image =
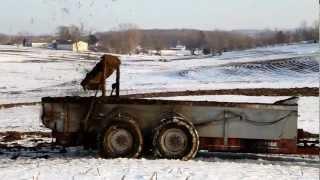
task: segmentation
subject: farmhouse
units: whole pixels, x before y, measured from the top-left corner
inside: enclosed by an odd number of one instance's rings
[[[88,43],[83,41],[78,41],[72,44],[72,50],[75,52],[83,52],[88,51]]]
[[[39,48],[44,48],[48,47],[48,43],[42,42],[32,42],[32,47]]]
[[[175,47],[171,47],[170,49],[162,50],[160,51],[160,55],[165,56],[187,56],[191,55],[191,52],[185,48],[187,47],[182,45],[178,45]]]
[[[54,40],[52,43],[52,48],[58,50],[72,50],[72,41],[70,40]]]
[[[52,44],[52,48],[58,50],[67,50],[77,52],[83,52],[88,51],[88,43],[87,43],[83,41],[72,42],[71,40],[54,40]]]

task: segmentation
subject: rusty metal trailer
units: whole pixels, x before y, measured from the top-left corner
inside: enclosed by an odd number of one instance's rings
[[[272,104],[215,102],[199,101],[178,101],[147,99],[127,98],[119,96],[119,75],[113,87],[116,91],[116,96],[105,97],[105,85],[103,81],[115,71],[119,74],[119,61],[113,56],[103,56],[101,62],[90,72],[82,83],[85,89],[97,90],[101,89],[104,95],[100,97],[48,97],[42,98],[42,121],[45,126],[51,129],[57,143],[66,146],[81,145],[92,148],[97,148],[103,157],[138,157],[144,154],[151,154],[163,158],[190,159],[194,157],[199,150],[242,152],[287,153],[299,153],[297,122],[297,109],[296,98],[292,98]],[[115,61],[111,62],[112,57]]]

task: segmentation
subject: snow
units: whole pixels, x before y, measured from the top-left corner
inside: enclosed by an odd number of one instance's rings
[[[259,179],[264,180],[271,179],[318,179],[319,169],[315,167],[307,167],[296,165],[289,165],[273,164],[262,160],[256,162],[239,160],[239,162],[235,161],[221,160],[217,158],[199,159],[189,161],[167,160],[126,159],[112,159],[108,160],[91,157],[85,158],[67,158],[39,159],[20,159],[16,160],[4,159],[0,159],[1,168],[0,175],[3,179],[46,179],[50,180],[63,179],[108,179],[112,180],[121,179],[147,180],[164,179],[175,179],[179,180],[194,179],[212,180],[217,179]]]
[[[199,59],[199,57],[170,57],[143,55],[119,55],[122,60],[121,73],[121,94],[149,92],[194,90],[205,89],[262,88],[281,88],[304,87],[319,87],[319,69],[317,61],[315,59],[314,54],[318,48],[317,44],[296,44],[292,45],[259,48],[242,51],[227,52],[219,56]],[[79,84],[85,76],[86,72],[90,70],[99,59],[100,53],[93,52],[80,54],[66,51],[59,51],[35,48],[19,48],[12,46],[0,46],[0,103],[25,102],[40,101],[41,97],[46,96],[87,95],[82,89]],[[110,85],[114,80],[113,76],[107,82],[107,90],[111,89]],[[166,59],[166,62],[159,60]]]
[[[40,111],[41,107],[39,106],[24,106],[20,107],[16,107],[7,109],[0,109],[0,118],[1,116],[0,123],[0,132],[13,131],[19,131],[23,132],[34,131],[50,131],[41,124],[40,117]]]
[[[222,55],[208,58],[151,56],[143,55],[119,55],[122,61],[121,72],[121,94],[148,92],[193,90],[204,89],[262,88],[319,87],[319,68],[313,54],[318,50],[318,44],[294,44],[288,45],[259,48],[242,51],[227,52]],[[215,155],[201,155],[192,161],[139,159],[102,159],[94,156],[95,153],[69,148],[68,153],[62,154],[50,151],[48,159],[38,157],[47,153],[41,152],[31,152],[27,150],[8,152],[0,147],[0,179],[112,179],[133,179],[138,180],[149,179],[179,179],[183,180],[190,179],[288,179],[319,179],[319,157],[285,157],[290,160],[270,160],[269,156],[275,158],[274,154],[250,159],[239,155],[242,158],[220,158]],[[43,96],[89,95],[78,85],[87,71],[91,69],[100,57],[102,53],[75,53],[67,51],[57,51],[44,49],[7,46],[0,46],[0,104],[40,101]],[[36,131],[50,131],[41,125],[40,118],[40,105],[8,108],[10,109],[0,109],[0,132],[9,131],[31,132]],[[313,133],[319,133],[319,99],[315,97],[300,97],[298,104],[298,127]],[[173,97],[178,100],[198,100],[271,103],[288,97],[256,97],[224,95],[220,96],[189,96]],[[33,145],[28,138],[11,143],[17,143],[27,147]],[[52,139],[42,137],[43,142],[50,142]],[[11,155],[22,155],[15,160]],[[108,80],[107,84],[109,89],[112,80]]]
[[[290,54],[276,52],[272,55],[263,55],[262,51],[257,58],[257,53],[252,50],[249,52],[236,53],[238,54],[227,53],[222,56],[204,59],[171,61],[167,62],[158,62],[150,61],[141,63],[128,60],[123,64],[121,85],[123,89],[148,92],[155,91],[172,91],[187,90],[210,89],[219,89],[248,88],[281,88],[304,87],[319,87],[318,75],[319,69],[318,64],[313,57]],[[274,64],[266,62],[268,60],[278,60],[279,64]],[[305,69],[295,71],[295,68],[302,65]],[[284,58],[294,58],[289,60],[281,60]],[[253,68],[249,63],[255,62]],[[288,68],[281,67],[286,65]],[[269,51],[267,48],[265,51]],[[267,52],[271,54],[273,52]]]
[[[298,127],[312,133],[319,134],[320,128],[320,122],[319,124],[320,119],[319,114],[320,116],[319,108],[320,106],[319,97],[301,97],[299,101],[298,114],[299,115],[298,120]]]

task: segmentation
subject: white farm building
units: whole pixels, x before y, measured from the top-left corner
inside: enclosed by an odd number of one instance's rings
[[[54,40],[52,44],[52,48],[58,50],[66,50],[76,52],[84,52],[88,51],[88,43],[83,41],[72,42],[71,40]]]
[[[189,56],[191,55],[191,51],[188,50],[187,51],[186,46],[178,45],[175,47],[173,47],[169,49],[163,50],[160,51],[160,55],[163,56]]]

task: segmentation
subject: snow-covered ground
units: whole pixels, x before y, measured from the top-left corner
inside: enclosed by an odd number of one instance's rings
[[[173,179],[182,180],[221,180],[228,179],[232,180],[239,179],[254,180],[259,179],[263,180],[288,179],[299,179],[318,180],[319,170],[317,167],[308,167],[291,163],[278,164],[262,160],[255,161],[247,160],[224,160],[217,158],[199,158],[189,161],[167,160],[125,159],[112,159],[108,160],[91,157],[71,157],[73,158],[63,157],[65,158],[41,159],[20,159],[16,160],[4,159],[0,159],[0,176],[4,179],[46,179],[55,180],[59,179],[72,180],[84,179],[91,180],[143,180],[169,180]]]
[[[260,48],[243,51],[227,52],[222,55],[209,58],[199,59],[173,60],[168,57],[134,55],[130,56],[126,55],[119,56],[122,60],[121,73],[121,94],[148,92],[193,90],[206,89],[260,88],[261,87],[270,88],[319,87],[319,66],[313,55],[318,49],[318,44],[298,44],[292,45]],[[84,78],[87,71],[90,70],[99,59],[100,53],[87,53],[81,54],[65,51],[59,51],[31,48],[18,48],[10,46],[0,46],[0,103],[39,101],[41,97],[46,96],[87,95],[79,85],[80,81]],[[107,87],[110,90],[111,81],[115,80],[111,78],[108,82]],[[169,60],[165,62],[159,60],[164,58]]]
[[[39,149],[39,151],[18,150],[13,152],[1,149],[0,154],[0,175],[1,179],[11,180],[22,179],[68,179],[72,180],[83,179],[105,179],[109,180],[122,179],[134,180],[179,179],[184,180],[189,179],[201,179],[205,180],[224,179],[308,179],[318,179],[319,175],[319,157],[309,157],[274,155],[231,154],[207,153],[201,153],[194,160],[186,161],[158,159],[159,160],[145,159],[102,159],[95,156],[95,152],[90,152],[86,151],[81,148],[68,148],[66,153],[60,153],[59,150],[54,150]],[[35,130],[45,131],[35,119],[39,112],[39,106],[33,106],[29,107],[19,107],[1,110],[0,117],[8,117],[8,119],[1,124],[0,130],[37,131]],[[252,102],[263,101],[267,103],[281,99],[284,97],[272,97],[260,99],[260,97],[250,98]],[[235,97],[225,96],[224,98],[232,99],[239,102],[244,101],[248,97]],[[23,145],[29,147],[32,141],[20,140],[15,142]],[[206,98],[212,100],[223,100],[218,96]],[[50,138],[41,138],[42,142],[51,142]],[[305,103],[310,103],[310,99],[304,99]],[[13,123],[20,127],[9,127]]]
[[[39,131],[50,132],[50,130],[46,128],[41,124],[40,117],[41,108],[39,104],[38,106],[28,106],[16,107],[5,109],[1,109],[0,112],[1,121],[0,126],[0,132],[12,131],[27,132],[32,132]]]
[[[293,45],[259,48],[243,51],[226,52],[221,56],[202,59],[178,59],[174,57],[163,57],[138,55],[132,56],[122,55],[121,78],[121,94],[162,91],[177,91],[207,89],[261,88],[319,87],[319,67],[313,55],[318,49],[318,44],[295,44]],[[275,156],[267,155],[248,158],[244,155],[238,155],[238,158],[220,158],[217,154],[209,155],[202,155],[191,161],[132,159],[99,159],[89,152],[76,149],[61,155],[56,154],[41,158],[34,158],[28,150],[22,152],[28,155],[15,156],[21,152],[0,153],[0,179],[94,179],[135,179],[139,180],[146,179],[180,179],[184,180],[193,179],[319,179],[319,157],[303,157],[281,156],[280,160],[270,160]],[[0,104],[7,104],[19,102],[38,102],[42,96],[89,95],[83,92],[79,84],[81,80],[97,61],[102,53],[85,53],[81,54],[65,51],[59,51],[31,48],[19,48],[11,46],[0,46]],[[39,122],[40,106],[36,105],[8,108],[10,109],[0,109],[0,132],[9,131],[38,131],[49,132]],[[319,101],[317,97],[301,97],[298,103],[299,114],[298,127],[313,133],[319,133]],[[256,97],[223,95],[225,96],[207,96],[173,97],[179,100],[199,100],[270,103],[287,97]],[[108,87],[110,90],[111,80],[108,80]],[[28,144],[22,140],[16,143]],[[36,152],[41,157],[44,153]],[[44,140],[50,142],[50,138]]]

